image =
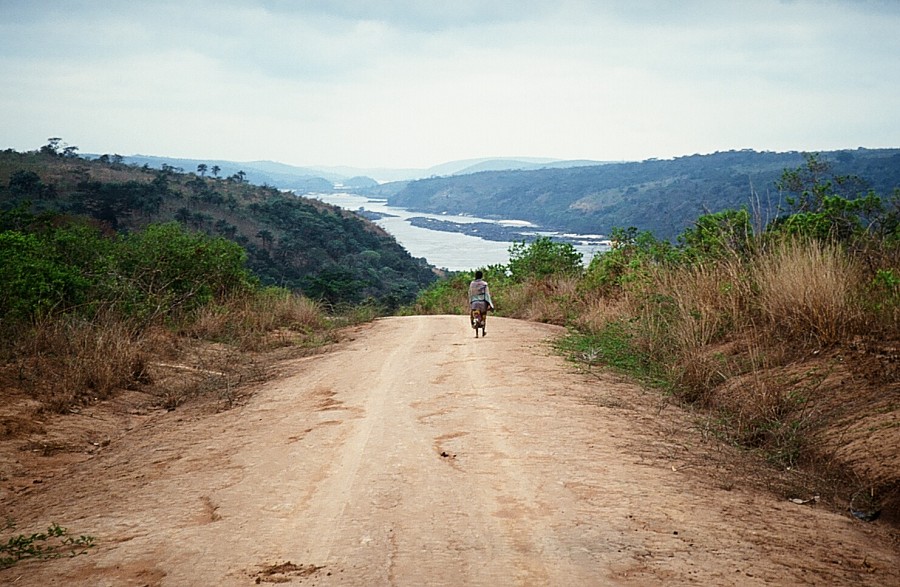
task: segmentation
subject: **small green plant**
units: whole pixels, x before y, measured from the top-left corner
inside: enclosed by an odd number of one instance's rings
[[[596,334],[583,334],[573,333],[558,342],[557,348],[572,361],[584,364],[590,367],[596,365],[606,365],[655,385],[663,385],[662,373],[659,365],[634,345],[634,338],[627,325],[620,322],[609,322]]]
[[[73,557],[86,553],[88,549],[94,547],[94,537],[85,535],[75,537],[68,535],[68,530],[53,522],[45,532],[34,533],[29,535],[21,534],[10,537],[4,544],[0,544],[0,569],[12,567],[21,560],[32,559],[44,560],[69,556]],[[6,529],[15,529],[15,524],[10,519],[6,524]]]
[[[896,273],[893,269],[878,269],[873,280],[873,285],[885,292],[893,292],[900,291],[900,274]]]

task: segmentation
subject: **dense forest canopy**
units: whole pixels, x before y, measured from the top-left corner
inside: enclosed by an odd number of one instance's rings
[[[610,234],[615,227],[634,227],[671,240],[701,215],[729,209],[748,208],[765,222],[778,216],[785,203],[783,191],[776,185],[784,170],[796,168],[804,163],[804,154],[797,152],[778,153],[743,150],[682,157],[669,160],[653,160],[561,169],[546,169],[522,171],[488,171],[460,176],[436,177],[410,182],[382,185],[373,192],[388,198],[389,204],[426,212],[492,216],[527,220],[547,228],[573,232]],[[887,195],[900,185],[900,149],[858,149],[821,153],[818,158],[829,163],[834,175],[863,178],[840,186],[847,197],[872,190]]]

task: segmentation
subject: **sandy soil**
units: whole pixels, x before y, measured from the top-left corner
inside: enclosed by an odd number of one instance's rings
[[[127,433],[107,436],[100,416],[88,452],[35,479],[22,458],[5,464],[0,498],[0,515],[16,518],[20,530],[43,529],[51,521],[96,538],[97,546],[86,555],[46,561],[28,561],[0,572],[0,585],[243,585],[274,583],[337,585],[900,585],[900,552],[893,529],[810,504],[798,505],[750,483],[750,461],[702,434],[691,415],[609,375],[580,374],[551,351],[546,341],[561,331],[551,326],[492,318],[487,338],[475,340],[463,317],[387,318],[366,326],[332,352],[283,364],[284,375],[259,387],[246,405],[221,413],[143,411],[130,414]]]

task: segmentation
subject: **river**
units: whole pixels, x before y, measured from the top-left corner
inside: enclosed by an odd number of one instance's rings
[[[522,227],[522,231],[544,236],[564,236],[578,240],[574,245],[583,257],[586,265],[597,251],[605,251],[608,247],[602,235],[575,235],[539,230],[528,222],[513,219],[503,220],[486,219],[469,216],[439,215],[417,212],[387,205],[386,201],[349,193],[307,194],[307,196],[353,211],[363,210],[385,215],[374,222],[392,235],[413,257],[423,257],[434,266],[454,271],[463,271],[494,264],[508,264],[511,241],[493,241],[465,234],[433,230],[411,225],[409,219],[415,217],[424,217],[464,224],[480,222],[498,223],[503,225]]]

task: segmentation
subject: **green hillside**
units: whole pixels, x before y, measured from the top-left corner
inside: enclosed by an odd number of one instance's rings
[[[49,144],[36,152],[21,153],[12,150],[0,151],[0,210],[8,211],[18,208],[36,215],[45,212],[89,217],[114,231],[125,233],[140,230],[152,224],[174,221],[189,229],[237,242],[248,254],[248,266],[264,284],[283,286],[332,303],[358,303],[372,298],[391,308],[412,300],[421,287],[433,281],[435,276],[424,259],[414,259],[392,237],[374,224],[354,214],[316,200],[304,198],[269,187],[250,185],[238,174],[225,178],[180,172],[168,166],[161,170],[125,165],[118,156],[87,160]]]
[[[798,168],[805,160],[800,152],[777,153],[746,150],[676,158],[563,169],[547,169],[523,171],[489,171],[462,176],[434,177],[417,181],[380,186],[377,191],[393,205],[426,212],[494,216],[527,220],[548,228],[572,232],[609,234],[614,227],[631,227],[651,231],[659,237],[672,239],[702,214],[745,207],[759,214],[763,222],[776,216],[784,202],[776,184],[785,169]],[[900,149],[858,150],[821,153],[822,160],[831,163],[834,174],[863,177],[866,181],[850,182],[840,188],[849,195],[873,189],[887,195],[900,185]]]

